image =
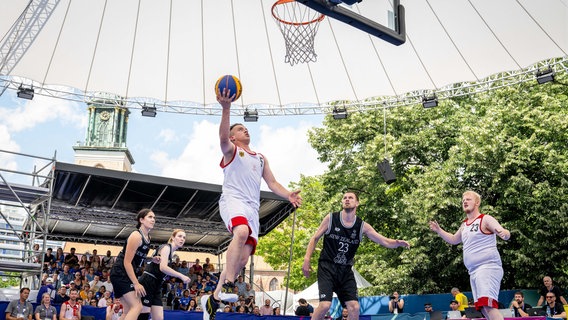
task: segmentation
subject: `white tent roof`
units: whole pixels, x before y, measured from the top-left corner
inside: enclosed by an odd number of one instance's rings
[[[319,299],[319,294],[318,283],[317,281],[301,292],[295,294],[294,297],[295,303],[301,298],[308,300],[315,300]],[[357,288],[364,288],[372,286],[367,280],[363,278],[359,272],[354,269],[353,270],[357,284]],[[335,294],[334,292],[334,296],[336,296]]]
[[[51,95],[84,98],[83,93],[106,92],[135,101],[139,98],[167,106],[195,108],[189,113],[216,114],[218,106],[212,89],[216,79],[223,74],[235,74],[241,79],[244,89],[238,105],[270,107],[273,114],[286,114],[283,110],[305,104],[322,106],[329,102],[339,100],[361,101],[371,97],[400,95],[415,90],[436,90],[456,82],[476,81],[498,72],[521,69],[547,59],[568,56],[568,3],[564,0],[458,0],[400,1],[405,6],[407,41],[403,45],[395,46],[333,19],[324,19],[314,40],[318,62],[291,66],[284,62],[285,49],[283,37],[271,14],[272,0],[217,0],[213,1],[193,0],[154,1],[150,0],[11,0],[0,2],[0,83],[14,89],[25,79],[33,79],[36,89],[49,85]],[[354,11],[376,14],[379,22],[385,23],[390,0],[364,0],[353,7]],[[15,25],[29,1],[37,14],[27,16],[23,24]]]

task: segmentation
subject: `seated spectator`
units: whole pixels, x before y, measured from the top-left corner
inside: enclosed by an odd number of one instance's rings
[[[206,271],[213,274],[214,272],[215,274],[215,268],[213,264],[211,263],[209,258],[207,257],[206,256],[205,262],[202,266],[205,272],[206,267],[207,269]]]
[[[63,252],[63,250],[60,246],[56,251],[56,252],[55,256],[58,268],[63,268],[65,255]]]
[[[338,320],[347,320],[348,318],[348,310],[345,306],[342,310],[342,312],[341,316],[336,319]],[[431,308],[431,305],[430,306]]]
[[[242,275],[239,275],[236,282],[234,284],[237,289],[238,287],[238,295],[244,297],[246,294],[246,282],[244,282],[244,279]]]
[[[55,288],[53,285],[53,279],[50,277],[49,277],[45,280],[45,284],[41,286],[38,292],[37,298],[36,300],[36,304],[38,304],[38,305],[42,303],[42,300],[41,300],[44,293],[47,293],[51,298],[52,294],[52,291],[56,289]]]
[[[94,268],[90,267],[87,270],[87,273],[85,275],[86,280],[90,283],[90,282],[94,281],[96,275],[95,272]],[[88,262],[89,266],[90,266],[90,262]],[[99,279],[100,281],[100,278]]]
[[[532,308],[532,306],[531,305],[524,302],[524,296],[523,292],[519,291],[516,291],[514,295],[514,300],[513,300],[510,308],[514,310],[514,316],[517,317],[529,317],[529,315],[526,311],[530,308]]]
[[[203,269],[201,265],[200,264],[200,260],[198,259],[196,259],[194,264],[190,267],[192,273],[195,274],[202,274]]]
[[[105,286],[101,286],[99,289],[99,291],[95,292],[95,296],[97,300],[100,300],[104,295],[106,291],[106,287]]]
[[[275,307],[273,310],[273,315],[281,315],[281,311],[280,307]]]
[[[229,305],[225,305],[224,309],[223,307],[223,312],[232,312],[231,306]]]
[[[79,293],[79,295],[84,301],[87,297],[87,293],[90,291],[92,292],[89,284],[87,283],[85,283],[81,289]]]
[[[564,305],[568,304],[564,297],[563,296],[563,292],[564,292],[560,287],[553,285],[552,277],[546,276],[543,279],[544,286],[541,287],[539,291],[540,295],[540,297],[537,303],[537,306],[541,306],[546,301],[545,298],[547,293],[549,292],[553,292],[555,296],[555,297],[560,298],[558,302],[563,304]]]
[[[52,265],[54,262],[56,267],[56,259],[54,255],[52,253],[52,248],[48,248],[44,256],[44,270],[45,270],[49,269]]]
[[[40,304],[36,307],[35,312],[34,311],[35,317],[33,317],[37,320],[57,320],[57,312],[55,307],[51,305],[51,299],[49,294],[48,293],[44,293],[41,297],[41,304]]]
[[[89,282],[91,289],[92,290],[96,292],[103,286],[103,282],[100,280],[100,276],[96,275],[95,275],[93,280]]]
[[[64,260],[64,264],[73,265],[79,264],[79,260],[77,256],[75,254],[76,249],[75,248],[71,248],[70,251],[70,253],[65,256]]]
[[[191,298],[190,302],[189,300],[189,304],[187,310],[188,311],[195,311],[197,306],[197,303],[195,299]]]
[[[41,256],[40,245],[36,243],[36,244],[33,245],[32,254],[32,259],[31,259],[33,263],[41,263]]]
[[[187,311],[188,309],[189,304],[192,299],[189,295],[189,290],[184,290],[183,293],[182,298],[181,296],[179,300],[180,304],[180,309],[183,310]]]
[[[94,300],[96,302],[95,305],[96,306],[98,302],[95,297],[95,293],[92,291],[88,291],[86,292],[86,296],[87,297],[83,298],[83,305],[91,305],[91,301],[93,301]]]
[[[299,305],[296,309],[295,311],[295,315],[298,316],[310,316],[312,315],[314,310],[312,306],[303,298],[300,298],[298,301]]]
[[[253,312],[255,307],[256,307],[255,302],[255,298],[254,296],[250,296],[247,298],[245,298],[245,306],[246,306],[249,313],[251,313]]]
[[[8,320],[23,320],[21,319],[31,320],[33,312],[33,306],[28,300],[30,289],[25,287],[20,290],[20,295],[18,300],[12,300],[8,305],[5,310],[5,319]]]
[[[258,306],[254,306],[252,310],[253,310],[252,313],[253,315],[257,316],[261,316],[260,312],[260,308]]]
[[[239,313],[243,314],[247,313],[246,311],[246,307],[245,307],[241,305],[239,307],[238,305],[236,312]]]
[[[246,299],[246,297],[255,297],[256,295],[255,291],[252,287],[250,283],[246,283],[246,291],[244,295]]]
[[[80,259],[78,265],[79,263],[79,268],[82,273],[83,277],[84,275],[83,270],[86,268],[88,268],[87,263],[88,262],[87,257],[86,255],[82,255]],[[88,269],[87,270],[88,272]]]
[[[77,290],[82,290],[83,282],[83,278],[80,272],[75,272],[74,274],[74,278],[72,282],[70,282],[75,284],[75,288],[79,289]]]
[[[425,310],[423,311],[430,313],[434,311],[432,307],[432,304],[429,302],[428,302],[424,304],[424,308]]]
[[[104,320],[122,320],[122,315],[124,312],[124,308],[122,304],[120,303],[120,299],[116,298],[113,303],[107,306],[106,315],[106,319]]]
[[[566,319],[566,314],[564,308],[562,304],[556,302],[556,295],[552,292],[548,292],[545,297],[547,301],[543,308],[546,312],[547,313],[547,317],[556,318],[561,318]]]
[[[179,267],[177,271],[184,275],[189,275],[189,269],[187,261],[186,262],[185,260],[181,262],[181,266]]]
[[[67,286],[73,279],[74,281],[74,274],[70,273],[70,266],[68,265],[64,265],[63,269],[63,273],[59,274],[59,280],[60,286]]]
[[[98,253],[97,249],[93,249],[93,253],[91,257],[90,258],[91,265],[96,271],[101,265],[101,259],[99,255],[98,257]]]
[[[103,282],[102,285],[103,286],[105,287],[105,291],[107,291],[111,293],[111,295],[113,294],[114,290],[114,288],[110,280],[110,274],[109,274],[106,279],[107,280]]]
[[[105,291],[103,295],[99,300],[97,304],[98,307],[106,307],[112,304],[111,292]]]
[[[110,270],[112,267],[114,263],[114,259],[111,255],[111,251],[109,250],[107,250],[106,256],[103,257],[101,261],[103,268]]]
[[[69,300],[69,296],[67,294],[67,289],[65,286],[61,286],[53,299],[53,303],[56,305],[60,305]]]
[[[269,299],[265,299],[264,304],[260,309],[260,314],[263,315],[272,315],[273,313],[273,309],[271,306],[271,300]]]
[[[452,314],[448,313],[446,319],[454,319],[463,317],[465,314],[465,312],[459,310],[459,302],[456,300],[451,300],[450,305],[450,309],[449,311],[459,312],[459,317],[452,317]]]

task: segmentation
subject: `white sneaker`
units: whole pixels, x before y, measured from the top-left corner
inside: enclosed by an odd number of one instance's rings
[[[229,293],[221,292],[219,294],[219,299],[222,301],[230,302],[234,302],[238,301],[238,295],[233,293]]]

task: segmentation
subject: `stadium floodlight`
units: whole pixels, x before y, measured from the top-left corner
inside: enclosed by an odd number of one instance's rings
[[[434,95],[429,97],[423,96],[422,100],[422,104],[424,108],[432,108],[438,106],[438,100],[436,95]]]
[[[33,87],[25,87],[22,85],[19,86],[17,94],[18,97],[23,99],[32,100],[34,96],[34,91]]]
[[[549,82],[554,81],[555,77],[555,72],[549,67],[550,68],[541,71],[540,69],[537,70],[536,75],[536,79],[539,84],[543,84]]]
[[[339,119],[343,119],[347,118],[348,114],[346,108],[344,107],[334,107],[333,112],[333,118],[337,120]]]
[[[247,122],[257,122],[258,120],[258,112],[255,108],[255,110],[250,110],[246,109],[244,113],[244,121]]]
[[[152,106],[147,106],[145,103],[142,107],[142,111],[141,112],[142,116],[149,117],[156,117],[157,113],[157,107],[156,109],[155,104]]]

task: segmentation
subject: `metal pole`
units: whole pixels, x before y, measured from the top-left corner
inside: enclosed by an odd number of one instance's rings
[[[289,260],[287,274],[287,279],[285,296],[283,309],[284,315],[286,315],[287,305],[288,292],[289,288],[290,276],[290,272],[293,254],[294,236],[295,229],[296,215],[296,211],[294,208],[293,220],[290,249],[289,258]]]

